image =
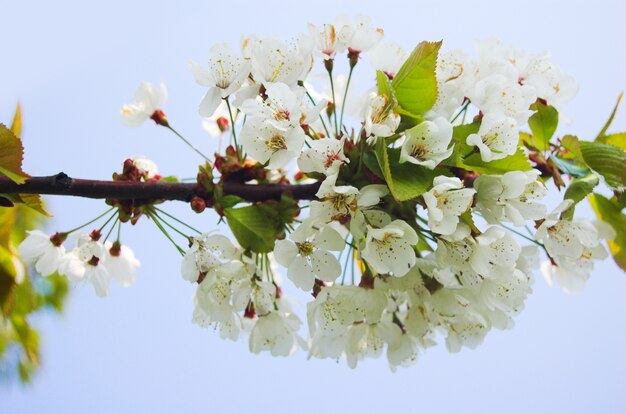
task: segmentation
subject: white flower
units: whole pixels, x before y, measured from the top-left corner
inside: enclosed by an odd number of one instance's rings
[[[234,307],[239,311],[243,311],[251,305],[254,312],[258,315],[265,315],[274,310],[277,293],[276,286],[271,282],[258,280],[255,278],[248,278],[241,283],[234,289],[232,302]]]
[[[238,313],[238,309],[231,303],[233,286],[232,280],[229,274],[224,275],[217,271],[209,273],[199,284],[194,294],[194,305],[193,322],[204,327],[214,324],[220,329],[220,337],[233,340],[237,339],[243,327],[241,317]]]
[[[84,234],[77,234],[77,247],[65,255],[62,262],[59,267],[59,273],[65,275],[72,281],[76,283],[84,281],[90,282],[98,296],[102,297],[108,294],[110,274],[106,266],[106,250],[102,244],[93,240]]]
[[[593,248],[599,244],[597,228],[589,221],[584,219],[562,220],[559,219],[560,214],[572,205],[572,200],[564,200],[555,210],[548,215],[535,234],[536,239],[543,242],[549,255],[553,257],[556,256],[566,256],[579,259],[585,250]]]
[[[480,80],[475,83],[472,90],[467,95],[475,106],[481,109],[481,111],[487,115],[493,115],[499,118],[511,118],[520,124],[526,123],[529,118],[533,113],[529,108],[531,104],[535,102],[537,97],[534,91],[519,85],[518,81],[513,81],[507,76],[498,73]]]
[[[467,54],[460,50],[439,53],[436,72],[438,84],[438,92],[437,101],[430,112],[449,119],[457,110],[462,105],[467,87],[473,80],[471,76],[472,69],[472,65]]]
[[[302,114],[300,109],[301,97],[299,97],[292,91],[290,87],[283,83],[271,83],[266,86],[266,98],[262,100],[260,96],[244,101],[241,108],[242,112],[251,117],[259,118],[277,128],[285,129],[289,127],[299,127]]]
[[[369,227],[366,238],[365,246],[360,255],[365,259],[375,272],[382,274],[390,272],[399,277],[403,276],[412,268],[415,263],[416,259],[414,248],[418,241],[416,231],[403,220],[395,220],[386,226],[380,229]]]
[[[199,114],[205,117],[212,117],[222,100],[234,93],[240,88],[250,72],[250,66],[249,62],[236,54],[228,44],[221,43],[213,46],[209,52],[208,69],[204,69],[197,63],[191,61],[191,68],[195,79],[198,84],[209,88],[199,107]]]
[[[315,200],[310,203],[310,217],[317,222],[327,223],[334,220],[341,221],[356,216],[359,211],[375,206],[381,201],[379,200],[390,192],[385,185],[372,184],[364,187],[360,190],[351,186],[336,186],[337,175],[330,175],[322,183],[316,195],[319,201]]]
[[[57,272],[65,254],[65,248],[62,244],[64,238],[58,233],[51,237],[39,230],[27,231],[28,235],[17,248],[23,261],[29,265],[34,265],[37,272],[43,276],[48,276]]]
[[[497,227],[490,227],[483,233],[475,238],[477,243],[469,261],[472,269],[482,276],[488,278],[494,278],[500,275],[512,274],[522,248],[519,245],[515,240],[510,232]]]
[[[225,101],[222,101],[217,108],[212,116],[208,117],[204,117],[202,120],[202,125],[203,129],[209,133],[212,137],[219,137],[231,128],[229,114]],[[236,117],[236,113],[233,113],[233,116]]]
[[[155,163],[151,160],[145,157],[141,156],[131,158],[133,166],[137,169],[140,175],[146,180],[157,178],[158,174],[158,169]]]
[[[485,115],[481,123],[478,133],[469,135],[466,140],[466,143],[471,146],[477,146],[480,152],[482,161],[489,162],[489,161],[501,159],[513,154],[517,151],[519,140],[519,132],[517,128],[517,124],[514,119],[492,115]]]
[[[119,242],[112,243],[107,241],[104,246],[106,251],[106,255],[105,262],[110,276],[123,286],[126,287],[134,283],[137,271],[141,263],[136,259],[133,251],[128,246],[119,244]]]
[[[327,176],[327,177],[338,173],[341,166],[350,162],[344,154],[345,137],[343,137],[339,140],[332,138],[327,138],[316,140],[311,142],[310,147],[304,150],[298,159],[298,167],[304,172],[318,172]]]
[[[280,129],[271,124],[265,123],[256,119],[252,119],[244,125],[240,135],[240,142],[245,151],[252,157],[261,163],[268,163],[267,168],[274,169],[283,167],[290,161],[294,159],[299,155],[305,140],[305,135],[301,127],[290,128],[286,130]]]
[[[402,65],[408,57],[408,53],[395,42],[387,41],[389,42],[379,43],[368,52],[368,58],[375,70],[379,70],[385,73],[390,79],[394,77]]]
[[[311,339],[310,344],[309,357],[328,358],[338,358],[343,355],[346,346],[347,332],[354,323],[374,324],[378,322],[387,303],[387,296],[378,289],[368,289],[352,286],[333,285],[322,287],[315,300],[307,304],[307,312],[309,332]]]
[[[367,358],[376,358],[380,356],[384,347],[384,341],[378,329],[378,324],[368,324],[362,323],[351,326],[347,333],[346,342],[346,347],[345,351],[348,364],[350,368],[356,368],[357,362],[362,359]]]
[[[190,282],[195,283],[202,274],[206,275],[232,260],[238,255],[239,251],[228,238],[222,235],[206,233],[198,237],[193,238],[193,242],[191,246],[184,256],[181,265],[181,274],[184,279]]]
[[[569,75],[563,74],[559,68],[551,61],[549,53],[541,53],[543,54],[532,55],[520,76],[520,83],[526,86],[533,87],[536,92],[537,96],[546,100],[549,104],[558,108],[569,101],[574,98],[578,91],[578,85],[574,78]]]
[[[453,150],[453,146],[449,147],[453,132],[452,126],[444,117],[438,117],[431,121],[425,121],[414,127],[406,130],[404,134],[405,139],[402,145],[399,159],[400,163],[408,162],[426,167],[433,170],[439,163],[450,156]]]
[[[366,97],[364,106],[362,110],[361,115],[364,120],[364,129],[367,137],[387,137],[392,135],[398,127],[400,122],[400,117],[392,109],[392,103],[387,97],[379,95],[375,92],[371,92]]]
[[[602,260],[609,256],[603,244],[599,244],[601,239],[613,240],[616,234],[614,229],[606,223],[599,221],[592,222],[582,219],[575,219],[571,221],[554,219],[562,211],[571,204],[563,202],[555,211],[551,213],[538,230],[535,237],[543,242],[552,261],[542,264],[541,269],[544,276],[550,286],[554,278],[566,293],[577,293],[582,291],[594,267],[593,260]]]
[[[324,24],[319,27],[310,23],[308,25],[310,35],[313,39],[316,50],[322,54],[325,59],[333,59],[336,53],[340,53],[345,50],[345,46],[338,41],[337,33],[334,24]]]
[[[432,231],[444,235],[449,235],[454,233],[459,222],[459,216],[471,207],[475,190],[464,188],[461,179],[442,176],[438,176],[433,180],[434,187],[428,192],[423,194],[424,201],[426,205],[428,214],[428,225]]]
[[[281,40],[272,38],[255,39],[250,43],[251,53],[252,74],[255,82],[262,84],[266,87],[271,83],[280,82],[284,83],[291,87],[295,87],[299,80],[303,80],[310,69],[312,61],[311,48],[313,46],[307,43],[305,38],[300,38],[295,44],[289,45]]]
[[[358,15],[353,21],[343,14],[336,16],[335,26],[338,31],[338,37],[340,42],[353,52],[365,52],[371,49],[382,39],[384,32],[382,29],[374,27],[370,17],[363,15]]]
[[[310,220],[301,224],[299,228],[289,236],[294,241],[284,240],[277,240],[273,254],[278,263],[288,268],[287,277],[293,281],[296,286],[306,291],[310,291],[313,287],[316,276],[324,282],[334,282],[341,273],[341,265],[335,256],[328,250],[337,251],[343,250],[345,243],[340,234],[330,226],[325,226],[318,230],[314,228]]]
[[[538,220],[544,218],[546,214],[546,206],[537,202],[545,197],[547,190],[545,186],[538,178],[540,172],[536,170],[529,171],[514,171],[508,172],[501,176],[491,175],[482,175],[475,180],[474,187],[477,191],[476,210],[481,212],[487,222],[492,224],[496,224],[503,221],[509,221],[518,226],[522,226],[526,220]]]
[[[250,334],[249,341],[249,345],[250,351],[257,354],[263,351],[269,351],[272,356],[288,356],[294,353],[298,347],[306,348],[306,344],[297,332],[299,330],[301,323],[297,316],[291,313],[284,313],[275,311],[263,316],[260,316]]]
[[[159,92],[156,90],[153,84],[146,82],[142,82],[135,93],[133,102],[125,105],[120,109],[120,120],[123,125],[130,127],[138,127],[149,118],[155,116],[155,122],[159,123],[166,118],[159,109],[167,101],[167,90],[165,84],[161,80]]]

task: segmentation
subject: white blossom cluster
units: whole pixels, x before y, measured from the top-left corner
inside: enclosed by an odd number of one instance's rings
[[[19,247],[19,252],[24,263],[33,266],[38,273],[43,276],[49,276],[56,273],[66,276],[72,284],[90,283],[99,297],[103,297],[108,294],[110,281],[113,279],[121,285],[127,287],[134,283],[140,263],[135,257],[133,252],[128,246],[119,244],[115,245],[109,241],[103,243],[94,240],[87,234],[80,232],[72,233],[72,237],[75,241],[75,246],[71,249],[66,249],[63,239],[58,240],[58,234],[51,236],[39,230],[32,230]]]
[[[532,287],[532,270],[539,265],[539,245],[551,261],[543,267],[549,280],[556,279],[566,292],[579,291],[591,273],[594,260],[608,256],[600,241],[615,237],[612,228],[604,223],[560,217],[571,204],[568,200],[549,215],[542,201],[548,192],[539,170],[511,171],[500,174],[479,174],[470,181],[441,166],[461,144],[471,147],[484,163],[504,159],[520,151],[520,129],[525,129],[538,99],[558,109],[578,92],[576,82],[557,67],[546,53],[534,54],[519,51],[492,38],[477,44],[474,58],[459,50],[440,52],[435,70],[438,93],[435,105],[413,126],[401,129],[402,116],[390,98],[374,88],[359,97],[348,92],[349,80],[332,72],[344,53],[351,72],[363,56],[390,79],[394,79],[409,54],[394,43],[382,42],[383,32],[365,15],[352,19],[340,15],[333,24],[309,25],[308,31],[291,41],[253,36],[244,38],[239,51],[226,44],[215,45],[209,52],[208,65],[192,64],[193,76],[207,90],[199,108],[205,127],[216,136],[231,132],[231,143],[269,170],[292,167],[321,181],[315,200],[308,203],[308,213],[284,240],[277,240],[272,254],[259,254],[239,248],[223,235],[205,234],[193,238],[180,269],[185,280],[196,283],[194,321],[202,326],[217,326],[222,337],[235,340],[248,331],[250,351],[286,356],[303,347],[311,357],[345,359],[352,368],[363,358],[379,356],[385,349],[391,368],[409,364],[441,334],[451,352],[478,346],[491,328],[509,329]],[[387,138],[388,148],[399,151],[398,164],[411,163],[435,172],[441,171],[408,212],[396,210],[391,185],[383,180],[363,180],[363,159],[380,140]],[[301,337],[301,321],[284,297],[272,261],[284,266],[288,280],[297,288],[313,294],[314,300],[307,304],[308,340]],[[133,103],[121,111],[128,124],[159,109],[163,95],[149,85],[142,85]],[[464,123],[471,103],[481,125],[461,142],[453,142],[454,127]],[[532,241],[536,245],[521,247],[519,237]],[[312,85],[322,79],[327,80],[319,92]],[[349,283],[346,279],[349,265],[353,268]],[[354,276],[355,265],[360,278]]]

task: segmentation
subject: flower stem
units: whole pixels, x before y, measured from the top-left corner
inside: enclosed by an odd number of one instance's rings
[[[325,131],[327,137],[330,137],[330,134],[325,122],[322,116],[320,114],[319,118]],[[316,102],[315,101],[307,89],[306,94],[307,96],[313,105],[314,106],[316,106]]]
[[[351,77],[353,72],[354,66],[351,66],[349,72],[344,93],[341,111],[341,113],[339,125],[343,125],[343,120],[346,103],[348,91],[350,85]]]
[[[451,125],[461,114],[466,112],[471,101],[467,100],[467,101],[455,116],[450,121]]]
[[[336,98],[334,84],[332,73],[332,70],[328,70],[329,77],[330,81],[331,89],[333,104],[333,111],[335,127],[335,137],[339,137],[339,128],[337,120],[337,111]]]
[[[241,154],[241,150],[238,144],[237,138],[235,130],[235,126],[234,119],[231,106],[229,100],[230,99],[225,99],[226,104],[228,109],[230,121],[231,123],[231,130],[232,136],[235,146],[237,157],[240,162],[242,161]]]
[[[172,238],[166,230],[159,221],[156,215],[154,214],[148,213],[148,215],[159,229],[165,236],[175,247],[182,256],[184,256],[185,252],[184,251]]]
[[[199,234],[203,234],[200,231],[184,222],[172,215],[159,208],[155,207],[154,207],[157,212],[161,213],[174,220],[180,224]]]
[[[118,235],[117,240],[119,240],[119,231],[120,225],[117,224],[122,222],[119,221],[119,216],[117,216],[110,229],[103,241],[103,243],[106,242],[117,225],[118,229]]]
[[[194,151],[198,154],[208,162],[211,163],[211,160],[200,151],[192,144],[178,132],[172,127],[169,125],[165,126],[171,131],[178,137],[187,145]]]
[[[70,234],[85,227],[90,224],[98,220],[106,215],[114,209],[114,206],[106,211],[95,218],[87,222],[86,223],[71,230],[62,233],[69,234]]]

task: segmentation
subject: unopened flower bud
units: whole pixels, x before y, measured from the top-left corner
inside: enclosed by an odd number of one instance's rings
[[[192,198],[191,202],[190,202],[192,210],[197,213],[201,213],[205,210],[206,206],[206,203],[204,199],[196,196]]]
[[[158,125],[168,127],[169,125],[165,114],[162,110],[158,109],[153,112],[153,114],[149,117]]]
[[[216,123],[219,129],[222,133],[227,131],[229,128],[229,121],[224,117],[219,117],[216,119]]]

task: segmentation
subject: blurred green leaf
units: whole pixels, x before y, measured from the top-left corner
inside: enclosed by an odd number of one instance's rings
[[[23,184],[28,175],[21,170],[23,155],[23,147],[19,138],[17,138],[13,132],[3,124],[0,124],[0,174],[4,175],[13,181],[19,184]]]
[[[590,204],[596,213],[598,218],[612,226],[616,233],[616,238],[607,242],[615,262],[626,272],[626,216],[621,211],[620,206],[616,203],[615,199],[609,199],[599,194],[593,194],[589,196]]]
[[[611,134],[609,135],[604,137],[604,143],[615,146],[623,150],[626,150],[626,132],[622,132],[620,133]]]
[[[11,130],[15,136],[19,138],[21,137],[22,129],[22,115],[21,106],[19,102],[18,102],[11,125]]]
[[[605,143],[606,135],[606,133],[613,121],[620,104],[621,100],[623,97],[623,91],[618,97],[617,101],[615,105],[609,118],[598,135],[595,140],[596,142]]]
[[[604,178],[606,184],[610,187],[621,191],[626,185],[626,152],[615,146],[598,142],[580,141],[577,137],[569,135],[563,138],[562,145],[570,151],[577,160],[585,164]]]

